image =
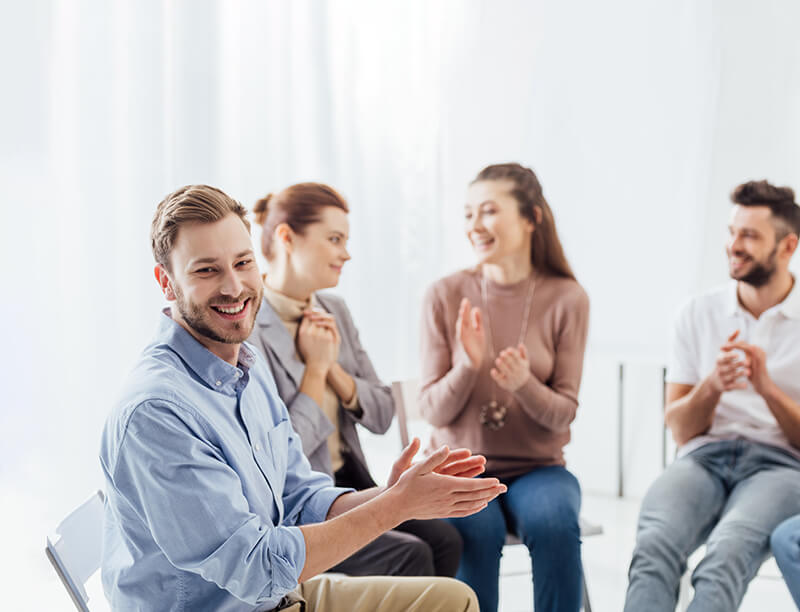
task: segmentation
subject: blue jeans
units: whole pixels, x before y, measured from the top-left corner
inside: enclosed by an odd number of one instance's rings
[[[785,581],[797,607],[800,611],[800,514],[780,523],[771,536],[771,546],[773,554],[782,573]]]
[[[577,479],[562,466],[550,466],[536,469],[524,475],[504,481],[508,488],[507,493],[494,500],[482,511],[469,517],[449,519],[461,534],[464,545],[460,566],[456,577],[469,585],[477,593],[481,612],[494,612],[498,606],[498,584],[500,560],[507,532],[515,533],[528,548],[532,560],[535,609],[550,612],[576,612],[580,609],[582,594],[582,575],[579,518],[581,494]]]
[[[715,442],[705,445],[676,461],[653,483],[642,502],[637,529],[637,540],[629,571],[629,583],[625,607],[626,612],[675,611],[680,579],[685,570],[687,557],[706,541],[706,555],[691,575],[695,593],[689,608],[691,612],[729,611],[738,609],[748,584],[769,552],[770,534],[780,522],[800,511],[800,460],[775,447],[738,439]]]

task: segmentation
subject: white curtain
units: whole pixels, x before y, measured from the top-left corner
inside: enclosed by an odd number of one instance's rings
[[[33,583],[52,579],[41,552],[44,533],[102,482],[96,455],[102,424],[128,368],[151,333],[162,301],[153,281],[147,231],[155,206],[164,194],[185,183],[213,183],[245,203],[299,180],[329,181],[351,204],[351,253],[338,291],[347,299],[378,372],[387,380],[417,375],[419,302],[428,283],[473,261],[460,227],[466,183],[487,163],[514,160],[533,167],[541,179],[571,261],[592,302],[591,336],[582,404],[568,456],[587,490],[614,491],[616,430],[613,365],[620,359],[658,364],[665,358],[673,310],[687,295],[726,278],[722,250],[730,189],[743,180],[763,177],[800,188],[800,43],[794,29],[800,10],[795,2],[613,0],[606,2],[455,1],[284,0],[271,2],[42,0],[1,5],[0,54],[5,94],[0,99],[0,193],[3,209],[1,240],[5,282],[0,308],[3,329],[0,497],[4,529],[15,530],[0,573]],[[626,457],[635,491],[641,491],[656,470],[652,441],[659,430],[657,407],[639,397],[629,402]]]

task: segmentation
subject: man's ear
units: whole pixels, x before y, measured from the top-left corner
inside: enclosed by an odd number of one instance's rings
[[[294,233],[289,225],[285,222],[280,224],[275,228],[273,236],[284,248],[287,252],[291,252],[293,245],[293,241]]]
[[[176,298],[167,270],[162,264],[157,264],[154,269],[154,275],[165,297],[169,301],[174,301]]]
[[[786,242],[784,247],[788,256],[790,257],[794,254],[797,249],[798,245],[798,236],[793,233],[789,233],[783,240]]]

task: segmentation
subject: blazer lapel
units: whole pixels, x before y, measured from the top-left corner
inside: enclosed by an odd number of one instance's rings
[[[258,313],[256,322],[261,328],[261,336],[265,345],[280,363],[294,383],[295,387],[299,387],[303,377],[305,366],[296,356],[295,342],[284,325],[265,298]]]

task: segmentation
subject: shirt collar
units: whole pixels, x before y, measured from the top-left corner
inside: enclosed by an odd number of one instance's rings
[[[793,286],[786,298],[778,305],[780,312],[789,318],[800,319],[800,291],[797,280],[793,275]]]
[[[731,280],[728,285],[726,305],[726,314],[730,316],[735,316],[738,311],[742,309],[738,299],[738,282],[734,280]]]
[[[800,319],[800,289],[795,278],[793,277],[794,283],[789,293],[783,301],[772,308],[774,308],[788,318]],[[729,285],[728,292],[726,314],[733,316],[738,311],[743,310],[738,298],[738,281],[732,280]]]
[[[206,348],[182,326],[171,318],[170,309],[165,307],[159,323],[156,338],[156,343],[165,345],[177,354],[197,376],[211,388],[229,395],[235,395],[241,381],[247,381],[249,368],[255,363],[255,356],[253,350],[244,343],[240,347],[238,368],[220,358]]]

